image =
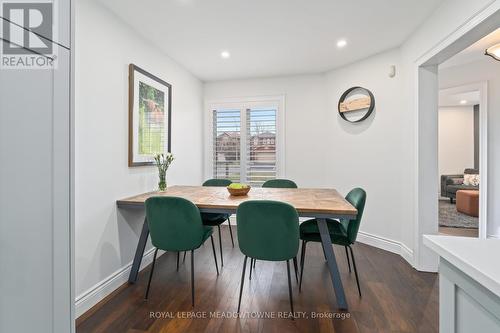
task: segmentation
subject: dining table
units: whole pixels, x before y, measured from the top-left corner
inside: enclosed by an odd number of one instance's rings
[[[246,196],[232,196],[225,187],[195,186],[175,186],[169,187],[164,191],[153,191],[129,197],[116,202],[118,208],[123,209],[135,208],[144,209],[145,202],[149,197],[166,196],[182,197],[192,202],[199,208],[200,212],[213,213],[236,214],[239,204],[251,200],[271,200],[285,202],[293,206],[301,217],[316,218],[322,244],[334,291],[337,305],[340,310],[347,310],[348,306],[336,259],[327,225],[327,219],[341,219],[350,220],[356,218],[358,212],[337,190],[329,188],[265,188],[253,187]],[[128,280],[131,284],[136,282],[149,234],[148,224],[145,217]]]

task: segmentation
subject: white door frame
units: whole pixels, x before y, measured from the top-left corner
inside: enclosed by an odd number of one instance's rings
[[[438,79],[437,66],[446,60],[497,28],[500,20],[500,2],[496,1],[473,17],[467,22],[459,27],[446,38],[416,59],[413,63],[413,69],[416,80],[415,84],[416,94],[414,113],[416,139],[415,144],[415,158],[416,162],[415,175],[415,190],[416,206],[414,220],[415,235],[414,244],[414,266],[419,270],[436,272],[438,265],[438,256],[423,245],[423,234],[437,234],[437,219],[438,215],[437,200],[438,167],[437,162],[437,142]],[[481,160],[480,171],[486,174],[485,163]],[[483,143],[487,143],[487,133],[483,132],[481,138]],[[485,181],[481,182],[481,187],[486,190]],[[485,210],[485,202],[479,209]],[[482,236],[486,233],[482,230]]]

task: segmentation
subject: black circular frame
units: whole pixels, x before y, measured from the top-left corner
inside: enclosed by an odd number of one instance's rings
[[[338,111],[341,118],[348,122],[353,123],[361,122],[369,117],[373,111],[375,107],[375,101],[374,96],[371,91],[365,88],[359,86],[355,86],[350,88],[343,93],[340,98],[338,104]],[[347,119],[343,112],[340,111],[340,105],[344,102],[346,97],[354,90],[362,90],[368,94],[370,98],[370,105],[365,115],[359,119],[354,121]]]

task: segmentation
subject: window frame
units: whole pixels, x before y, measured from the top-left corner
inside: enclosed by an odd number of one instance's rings
[[[285,96],[281,95],[279,96],[253,97],[220,99],[206,102],[204,116],[205,130],[203,134],[205,143],[204,156],[204,179],[209,179],[213,178],[213,147],[214,143],[213,134],[213,111],[219,109],[238,109],[240,112],[240,120],[241,124],[240,131],[240,137],[246,140],[240,140],[240,156],[244,156],[240,163],[240,168],[242,177],[241,181],[246,183],[246,145],[247,131],[246,124],[247,110],[252,108],[261,107],[276,107],[276,178],[285,178]]]

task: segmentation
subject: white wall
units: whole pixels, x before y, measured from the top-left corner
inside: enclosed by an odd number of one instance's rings
[[[202,180],[202,83],[156,48],[148,43],[106,9],[93,1],[79,0],[76,9],[76,120],[75,156],[76,172],[76,204],[75,211],[76,235],[75,239],[77,316],[104,295],[92,295],[103,281],[114,281],[109,291],[123,282],[124,274],[118,274],[131,263],[143,220],[142,212],[122,210],[117,211],[115,200],[155,189],[157,180],[155,167],[128,168],[128,64],[133,63],[172,84],[173,89],[172,120],[172,150],[176,158],[167,176],[168,184],[199,184]]]
[[[401,167],[399,158],[411,144],[411,138],[405,138],[404,133],[398,124],[403,121],[401,97],[393,92],[399,89],[401,80],[399,74],[393,79],[387,77],[390,65],[400,66],[400,55],[398,50],[392,50],[352,65],[323,74],[229,81],[209,82],[205,84],[205,101],[214,101],[229,98],[280,95],[285,95],[286,135],[285,139],[286,155],[286,177],[295,180],[300,187],[335,187],[345,194],[353,187],[358,186],[364,187],[368,193],[368,199],[361,231],[380,239],[388,240],[392,249],[398,248],[401,237],[401,221],[411,219],[411,214],[405,209],[412,204],[406,195],[411,182],[407,169]],[[347,89],[355,85],[361,85],[373,91],[376,102],[376,112],[367,120],[359,124],[347,123],[339,117],[337,109],[338,98]]]
[[[440,107],[438,116],[439,126],[439,144],[438,148],[439,154],[439,175],[456,174],[462,174],[465,168],[474,168],[474,115],[473,106],[455,106],[453,107]]]
[[[368,188],[368,199],[366,215],[361,227],[362,231],[375,237],[361,239],[397,251],[398,247],[405,258],[420,268],[433,270],[437,262],[423,244],[418,230],[437,230],[437,214],[418,214],[422,203],[416,192],[424,180],[417,178],[419,165],[431,165],[435,161],[436,170],[428,173],[438,178],[437,161],[438,127],[419,127],[419,123],[424,124],[419,117],[417,99],[418,91],[427,83],[417,81],[417,64],[430,53],[434,52],[437,45],[460,29],[468,29],[478,23],[477,17],[484,12],[493,12],[500,5],[500,0],[446,0],[401,47],[399,51],[390,51],[325,74],[326,110],[319,110],[325,98],[320,95],[322,75],[205,83],[205,99],[260,95],[272,95],[282,93],[286,95],[287,128],[286,151],[287,177],[295,178],[301,186],[320,183],[326,186],[335,186],[344,192],[356,183]],[[351,85],[363,85],[374,90],[378,108],[374,116],[358,127],[351,127],[338,121],[335,107],[341,92]],[[317,141],[316,151],[295,149],[292,143],[300,141],[289,135],[302,133],[298,128],[302,128]],[[428,135],[436,149],[419,159],[418,134]],[[391,81],[387,76],[388,65],[397,64],[397,77]],[[290,158],[304,154],[308,159],[296,159],[299,164],[292,165]],[[490,156],[496,140],[493,134],[489,138]],[[438,70],[430,69],[427,76],[431,82]],[[314,98],[314,106],[303,109],[297,106],[311,104],[310,97]],[[437,200],[438,184],[433,180],[432,188]],[[492,179],[492,186],[500,187],[500,179]],[[418,241],[420,253],[413,253]],[[437,119],[437,110],[428,110]],[[307,174],[308,167],[314,171],[314,176]],[[306,123],[295,123],[299,119],[307,119]],[[308,114],[308,119],[296,114]],[[431,258],[427,263],[419,258]],[[302,98],[303,90],[309,93]],[[416,219],[422,228],[417,228]],[[307,82],[313,78],[314,84]],[[437,103],[437,83],[435,98]]]
[[[325,139],[325,120],[328,116],[327,101],[325,93],[325,75],[306,75],[300,76],[279,77],[275,78],[209,82],[205,84],[204,91],[206,104],[228,98],[271,96],[285,95],[285,167],[286,177],[296,180],[301,187],[316,187],[327,186],[324,182],[328,155],[324,153],[328,143]],[[205,121],[209,121],[210,110],[205,109]],[[209,169],[205,176],[209,176]]]
[[[484,60],[463,65],[443,69],[439,71],[440,88],[445,88],[463,85],[473,83],[487,81],[488,85],[488,190],[488,228],[487,232],[489,236],[500,237],[500,207],[498,203],[500,196],[500,176],[497,171],[500,165],[500,63],[489,58],[485,57]]]
[[[404,80],[400,90],[393,92],[403,94],[405,103],[402,111],[405,115],[407,122],[401,125],[405,127],[405,135],[413,142],[408,148],[408,153],[401,157],[403,167],[408,168],[413,183],[406,194],[411,197],[412,205],[407,208],[413,210],[413,217],[407,221],[402,222],[402,242],[414,250],[415,265],[420,268],[433,270],[436,266],[437,261],[430,251],[424,247],[420,235],[419,229],[425,232],[434,232],[437,228],[437,213],[432,218],[420,215],[426,207],[419,204],[420,198],[416,196],[418,187],[428,186],[425,179],[417,178],[417,171],[420,164],[433,164],[432,160],[436,159],[438,153],[430,150],[426,152],[425,156],[419,156],[419,135],[431,135],[437,141],[437,128],[435,133],[430,133],[431,128],[419,128],[419,115],[417,99],[419,90],[425,86],[418,86],[417,73],[417,67],[420,62],[441,49],[440,43],[446,40],[446,43],[453,42],[463,31],[467,31],[482,21],[479,17],[485,12],[492,13],[500,6],[500,0],[446,0],[401,47],[402,55],[402,69]],[[437,181],[435,185],[436,201],[433,197],[429,202],[437,202]],[[416,252],[416,242],[418,242],[419,251]],[[429,112],[437,112],[437,110],[429,110]],[[417,228],[416,218],[418,221],[419,228]],[[427,263],[425,258],[431,259]],[[431,180],[434,185],[434,179]]]
[[[343,68],[332,71],[327,74],[327,92],[329,117],[324,125],[324,131],[328,136],[329,145],[326,183],[339,188],[345,194],[351,187],[360,186],[365,188],[368,196],[365,213],[360,230],[379,240],[376,244],[380,246],[384,244],[383,240],[391,241],[395,246],[401,242],[401,222],[411,217],[407,207],[411,207],[411,203],[407,195],[408,187],[412,182],[401,160],[412,140],[406,136],[403,125],[405,121],[402,109],[403,102],[400,94],[394,93],[401,87],[400,58],[400,50],[392,50]],[[348,124],[338,116],[337,105],[340,95],[349,87],[358,85],[370,89],[374,94],[376,105],[374,115],[360,124]],[[395,65],[397,72],[396,77],[388,78],[390,65]],[[412,253],[403,253],[407,257]]]

